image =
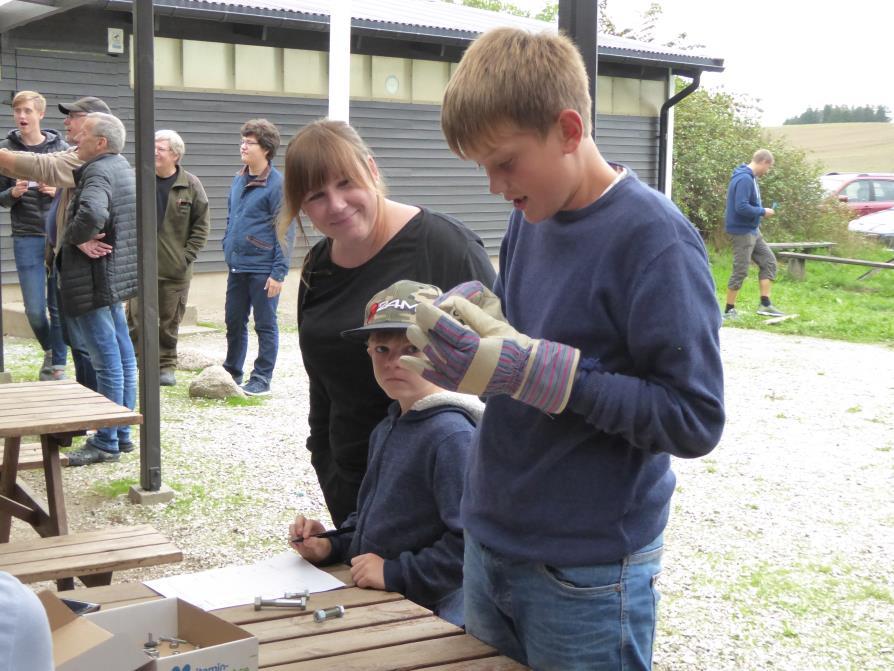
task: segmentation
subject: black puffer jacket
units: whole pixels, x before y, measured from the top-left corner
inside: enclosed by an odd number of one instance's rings
[[[41,193],[35,188],[30,188],[18,199],[14,198],[11,192],[16,183],[15,179],[0,175],[0,206],[10,208],[12,236],[45,236],[45,215],[52,202],[52,197]],[[24,144],[19,130],[10,131],[6,139],[0,142],[0,147],[13,151],[26,151],[44,154],[63,150],[69,147],[56,130],[44,129],[45,141],[39,145],[29,146]]]
[[[105,154],[87,162],[74,171],[75,183],[69,207],[60,253],[57,257],[63,308],[66,315],[75,316],[131,298],[137,294],[136,188],[134,172],[127,160],[119,154]],[[113,247],[111,254],[92,260],[76,246],[93,238],[97,233],[104,233],[102,240]]]

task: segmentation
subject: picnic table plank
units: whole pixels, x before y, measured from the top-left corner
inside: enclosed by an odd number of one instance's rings
[[[262,644],[259,649],[259,667],[265,667],[279,665],[290,662],[303,661],[376,649],[388,646],[411,643],[452,636],[463,635],[462,629],[430,614],[429,617],[400,622],[380,624],[347,630],[326,632],[326,626],[330,622],[316,623],[319,634],[302,639],[300,645],[296,645],[294,641],[288,640]],[[353,608],[345,614],[344,619],[351,617]]]
[[[119,536],[112,538],[106,538],[88,543],[73,544],[62,546],[53,545],[41,548],[18,551],[8,552],[0,556],[0,561],[7,565],[14,565],[66,558],[76,561],[86,553],[97,554],[119,550],[128,550],[168,543],[168,539],[157,532],[127,536]],[[77,538],[78,534],[53,537],[49,538]]]
[[[420,660],[430,664],[458,662],[496,656],[496,651],[491,647],[469,635],[462,635],[390,646],[369,650],[271,666],[261,666],[268,671],[339,671],[405,671],[421,668]]]
[[[20,445],[18,461],[18,471],[31,470],[43,467],[43,455],[42,448],[40,443],[29,443]],[[60,452],[59,456],[61,465],[66,465],[68,461],[68,456]],[[5,450],[0,450],[0,470],[2,470],[3,464],[3,457]]]
[[[411,601],[405,599],[397,601],[354,607],[350,609],[350,617],[328,620],[326,624],[326,633],[373,625],[404,621],[431,616],[431,611]],[[241,625],[243,629],[255,635],[261,643],[268,643],[280,640],[293,639],[321,634],[320,624],[314,621],[310,611],[317,608],[314,604],[317,595],[313,594],[308,604],[308,613],[290,617]]]
[[[434,666],[429,666],[423,667],[428,671],[521,671],[529,668],[510,658],[501,656],[499,657],[492,657]]]
[[[128,527],[113,527],[106,529],[101,529],[84,531],[72,536],[63,535],[50,539],[30,539],[18,541],[12,546],[5,544],[0,544],[0,562],[5,554],[22,552],[46,547],[49,542],[53,548],[61,549],[100,540],[116,538],[143,536],[150,533],[158,533],[151,525],[145,524]]]
[[[168,542],[122,550],[113,550],[100,553],[82,554],[75,557],[68,558],[67,571],[75,575],[83,576],[154,565],[159,563],[176,562],[182,560],[182,553],[175,544]],[[59,574],[59,560],[46,560],[27,565],[26,569],[15,570],[21,564],[0,564],[0,569],[10,572],[24,582],[33,582],[56,579]]]

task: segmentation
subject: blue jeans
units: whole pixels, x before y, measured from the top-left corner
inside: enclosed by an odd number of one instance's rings
[[[279,297],[268,298],[265,285],[269,275],[262,273],[239,273],[230,271],[228,275],[225,305],[225,314],[227,345],[227,354],[223,366],[236,380],[241,380],[244,372],[243,368],[248,346],[248,322],[250,313],[253,313],[255,330],[258,340],[258,355],[254,362],[251,378],[256,378],[269,385],[272,377],[278,351],[278,329],[276,313]]]
[[[464,567],[465,624],[468,632],[507,655],[537,670],[584,670],[615,671],[651,668],[659,597],[655,582],[661,569],[663,535],[619,562],[575,567],[554,567],[540,563],[510,559],[491,551],[466,533]]]
[[[64,341],[71,349],[75,371],[76,381],[86,387],[94,391],[98,391],[96,376],[89,354],[84,344],[80,342],[69,326],[63,310],[58,310],[58,318]],[[58,282],[57,270],[54,265],[50,270],[48,277],[49,288],[56,306],[61,305],[61,297]]]
[[[133,347],[129,335],[123,304],[117,303],[110,306],[99,308],[77,317],[68,317],[68,326],[74,337],[86,347],[95,370],[99,393],[118,404],[134,410],[137,396],[137,365]],[[91,441],[97,448],[114,453],[118,452],[120,442],[131,442],[129,425],[99,429]]]
[[[27,319],[31,328],[44,351],[52,350],[53,365],[64,366],[66,362],[66,346],[63,338],[56,295],[52,286],[48,286],[45,259],[46,238],[42,236],[13,236],[13,247],[16,267]]]

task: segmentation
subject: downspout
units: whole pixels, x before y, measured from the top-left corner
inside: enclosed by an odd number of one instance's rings
[[[657,183],[659,188],[662,192],[667,193],[668,191],[665,184],[667,177],[667,158],[668,136],[669,112],[671,108],[696,91],[700,84],[701,71],[696,71],[690,84],[672,97],[663,103],[660,110],[659,135],[658,179]]]

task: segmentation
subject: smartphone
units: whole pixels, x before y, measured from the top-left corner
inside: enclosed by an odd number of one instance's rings
[[[80,615],[95,612],[100,610],[100,604],[63,598],[60,600],[71,609],[75,614]]]

